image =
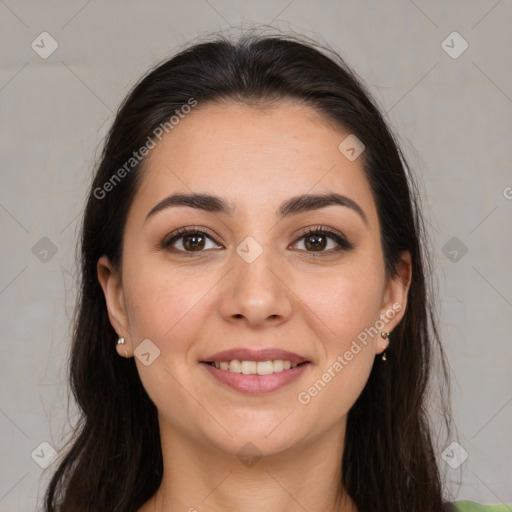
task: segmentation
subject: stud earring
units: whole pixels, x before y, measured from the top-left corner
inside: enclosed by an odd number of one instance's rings
[[[390,334],[390,333],[386,331],[382,331],[381,334],[381,336],[382,338],[387,340],[389,338]],[[387,360],[385,350],[384,351],[382,354],[382,360],[385,361]]]
[[[123,337],[119,338],[117,344],[120,345],[124,344],[125,343],[125,339],[126,338]],[[124,349],[125,356],[128,357],[128,354],[126,349]]]

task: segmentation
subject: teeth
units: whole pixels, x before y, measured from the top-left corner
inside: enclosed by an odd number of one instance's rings
[[[209,363],[219,369],[229,371],[236,373],[242,373],[248,375],[267,375],[294,368],[298,365],[289,361],[281,360],[271,360],[259,362],[253,361],[242,361],[234,359],[236,360]]]
[[[241,361],[241,372],[244,374],[248,375],[257,373],[257,365],[258,363],[254,361]]]
[[[229,370],[232,372],[237,373],[241,373],[241,364],[239,360],[233,360],[229,362]]]
[[[257,368],[256,370],[258,375],[268,375],[274,373],[274,366],[272,361],[265,361],[261,362],[257,362]]]

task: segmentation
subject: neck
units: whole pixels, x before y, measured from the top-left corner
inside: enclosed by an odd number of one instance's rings
[[[345,425],[336,425],[317,439],[305,441],[278,453],[258,457],[242,456],[244,450],[240,453],[227,453],[210,444],[200,444],[160,421],[160,425],[164,470],[161,486],[156,493],[138,512],[165,512],[177,510],[191,512],[207,511],[216,512],[259,512],[263,510],[270,512],[305,512],[356,512],[356,506],[341,486],[341,470]]]

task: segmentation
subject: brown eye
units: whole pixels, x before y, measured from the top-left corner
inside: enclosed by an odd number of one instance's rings
[[[305,247],[309,250],[324,250],[327,245],[327,237],[322,234],[314,234],[308,235],[304,238],[305,243]]]
[[[330,254],[352,249],[353,246],[342,234],[322,226],[305,232],[295,243],[296,244],[302,242],[306,252],[313,253]]]
[[[185,228],[181,228],[170,235],[164,238],[161,243],[161,247],[172,252],[190,253],[199,252],[204,252],[205,249],[218,248],[219,246],[212,237],[203,231],[197,229]],[[212,246],[206,246],[209,242]]]
[[[182,242],[183,246],[186,250],[195,251],[204,249],[205,243],[205,238],[202,234],[196,233],[192,234],[186,235],[182,237]]]

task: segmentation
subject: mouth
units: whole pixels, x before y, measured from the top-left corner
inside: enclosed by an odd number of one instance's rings
[[[292,352],[276,349],[265,349],[261,350],[251,349],[236,349],[221,352],[200,361],[201,366],[219,383],[241,393],[253,395],[261,395],[271,393],[289,385],[310,369],[312,362],[304,357]]]
[[[262,361],[244,360],[232,359],[234,360],[218,361],[204,361],[203,363],[207,364],[223,371],[247,375],[256,375],[263,376],[275,373],[279,373],[304,365],[309,364],[309,361],[304,361],[300,363],[293,363],[289,360],[283,360],[279,359]]]

